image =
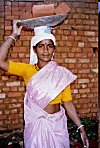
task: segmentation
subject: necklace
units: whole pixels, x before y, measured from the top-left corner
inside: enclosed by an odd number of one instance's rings
[[[35,64],[35,68],[38,72],[39,70],[39,66],[38,68],[37,64]]]

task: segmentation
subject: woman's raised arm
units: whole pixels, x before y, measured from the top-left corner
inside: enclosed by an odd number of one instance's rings
[[[22,28],[22,27],[21,25],[18,29],[17,24],[17,22],[19,21],[15,20],[13,22],[13,29],[12,34],[8,37],[6,38],[5,42],[1,45],[0,50],[0,68],[5,71],[8,71],[9,66],[9,62],[7,58],[9,51],[10,48],[13,41],[16,41],[16,37],[20,35]]]

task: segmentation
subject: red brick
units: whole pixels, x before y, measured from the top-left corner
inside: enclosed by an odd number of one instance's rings
[[[32,18],[32,14],[28,12],[24,12],[20,17],[21,20],[27,19],[31,19]]]
[[[59,34],[63,35],[64,31],[62,30],[58,30],[58,34]]]
[[[73,99],[73,103],[76,104],[78,104],[78,99]]]
[[[11,16],[11,11],[5,11],[5,15],[10,16]]]
[[[17,87],[14,87],[14,86],[10,88],[10,91],[15,92],[17,91]]]
[[[90,14],[90,19],[97,20],[98,19],[98,15],[95,14],[95,15]]]
[[[95,31],[84,31],[84,35],[89,36],[95,36]]]
[[[88,88],[84,89],[79,89],[79,93],[89,93],[90,91],[90,89]]]
[[[11,21],[5,21],[5,26],[11,26]]]
[[[76,53],[81,53],[81,49],[77,47],[70,47],[72,48],[68,51]],[[72,46],[72,43],[71,44]]]
[[[95,23],[95,21],[93,20],[84,20],[83,23],[85,25],[94,25]]]
[[[19,16],[12,16],[8,15],[10,16],[5,16],[5,20],[7,21],[8,19],[8,21],[16,19],[19,19]]]
[[[69,64],[69,67],[70,69],[75,67],[75,65],[73,64]]]
[[[27,48],[30,44],[29,41],[23,41],[23,46],[27,46]],[[57,38],[56,37],[56,39],[57,39]]]
[[[32,37],[33,36],[26,36],[28,37],[24,36],[20,36],[20,40],[23,41],[30,41]]]
[[[75,35],[76,36],[77,35],[77,31],[71,31],[71,35]]]
[[[73,36],[68,36],[68,40],[73,41],[75,40],[75,37]],[[76,45],[78,44],[74,42],[73,44],[77,44]],[[75,45],[75,47],[76,47],[76,46]]]
[[[3,125],[4,122],[2,121],[0,121],[0,125]]]
[[[21,92],[25,91],[25,87],[18,87],[18,89],[19,93],[21,90]]]
[[[19,16],[23,15],[23,12],[19,11],[13,11],[12,14],[15,18],[15,16]]]
[[[80,78],[81,78],[81,74],[77,74],[77,77]],[[79,86],[78,86],[79,89],[81,87]],[[76,68],[78,67],[77,65]],[[77,88],[77,86],[75,87]]]
[[[48,5],[42,4],[44,5],[33,5],[32,9],[32,13],[34,18],[37,17],[45,16],[54,15],[54,4],[50,4]]]
[[[65,61],[65,63],[76,63],[76,59],[74,58],[66,58]]]
[[[61,26],[60,24],[60,29],[66,29],[67,31],[67,29],[71,30],[71,25],[66,25],[62,24]]]
[[[60,64],[64,63],[63,62],[63,59],[56,59],[54,60]]]
[[[89,65],[88,64],[82,64],[82,68],[87,68],[85,69],[89,68]]]
[[[19,120],[17,119],[15,120],[14,121],[13,119],[12,124],[16,124],[14,125],[19,124]]]
[[[23,100],[25,93],[24,91],[23,94],[22,99],[21,97],[17,99],[19,103],[23,104]],[[24,109],[22,108],[21,108],[22,110]]]
[[[98,9],[98,4],[96,3],[91,3],[90,2],[89,7],[94,9]]]
[[[21,62],[29,63],[29,57],[28,59],[26,58],[21,60],[23,61]]]
[[[13,2],[12,3],[12,9],[14,7],[18,7],[19,3],[15,1]]]
[[[71,57],[75,57],[75,53],[68,53],[68,57],[70,58]]]
[[[5,11],[11,11],[11,6],[7,5],[9,6],[5,6]]]
[[[0,12],[0,18],[3,18],[4,16],[4,12]]]
[[[26,54],[27,48],[28,47],[14,47],[14,48],[13,52],[22,53],[24,53],[25,52]]]
[[[68,30],[64,30],[63,33],[65,35],[70,35],[71,33],[72,32]]]
[[[66,42],[64,41],[59,41],[59,46],[65,46]]]
[[[98,108],[91,108],[91,112],[93,113],[97,113],[98,112]]]
[[[78,43],[77,42],[73,42],[72,46],[73,44],[73,47],[78,47]]]
[[[78,47],[84,47],[84,42],[79,42],[78,45]]]
[[[19,7],[15,6],[13,7],[12,8],[12,13],[14,11],[18,11],[19,9]]]
[[[8,114],[9,116],[10,112],[9,110],[5,110],[4,112],[7,116]]]
[[[8,95],[8,97],[12,97],[10,98],[16,97],[20,97],[21,95],[21,93],[19,92],[9,92]]]
[[[82,56],[81,53],[75,53],[75,57],[80,58]],[[80,68],[81,68],[81,67],[80,66]]]
[[[25,57],[25,53],[19,53],[19,58],[24,58]]]
[[[66,14],[70,12],[70,10],[69,6],[65,3],[61,3],[58,7],[55,8],[55,14]]]
[[[71,47],[72,46],[72,42],[70,41],[66,41],[66,45],[67,47]]]
[[[68,22],[68,24],[72,25],[71,24],[73,25],[74,24],[76,23],[74,19],[70,19]]]
[[[11,56],[13,58],[17,58],[18,56],[18,54],[16,53],[12,53]]]
[[[90,111],[89,107],[88,109],[83,109],[78,112],[82,114],[83,112],[83,114],[91,112]]]
[[[9,80],[8,79],[8,77],[6,76],[2,76],[2,80],[5,81]]]
[[[26,2],[19,2],[19,7],[24,7],[28,4]]]
[[[89,79],[78,79],[78,83],[84,83],[82,84],[86,83],[89,83]]]
[[[85,24],[84,29],[88,31],[89,30],[91,30],[91,26],[90,25],[86,25]]]
[[[4,23],[4,18],[0,18],[0,23]]]
[[[7,87],[3,87],[3,91],[5,92],[9,92],[10,89]]]
[[[0,115],[0,120],[5,120],[6,119],[6,115]]]
[[[5,36],[9,36],[11,34],[11,30],[7,31],[9,30],[5,30]]]
[[[67,58],[67,53],[61,53],[61,58]]]
[[[85,9],[84,13],[85,13],[88,14],[86,13],[91,14],[95,14],[95,10],[91,9]]]
[[[83,36],[84,32],[82,31],[78,31],[78,35],[81,36]]]
[[[12,30],[12,26],[5,26],[5,30],[8,30],[6,31],[10,30],[9,31]]]
[[[72,73],[77,74],[78,72],[78,70],[76,69],[71,69]],[[70,70],[70,69],[69,68],[69,70]]]
[[[81,94],[81,98],[86,98],[87,96],[87,94]]]
[[[17,103],[18,102],[16,98],[12,98],[11,101],[11,103]]]
[[[60,53],[56,53],[54,57],[55,59],[59,59],[61,57]]]

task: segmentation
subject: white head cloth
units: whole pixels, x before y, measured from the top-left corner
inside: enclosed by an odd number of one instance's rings
[[[36,53],[34,53],[33,46],[34,46],[41,41],[47,39],[51,39],[56,47],[56,43],[55,38],[53,35],[52,33],[51,35],[51,28],[47,26],[38,26],[40,27],[35,27],[34,30],[35,36],[32,37],[31,42],[30,57],[30,64],[36,64],[38,61]]]

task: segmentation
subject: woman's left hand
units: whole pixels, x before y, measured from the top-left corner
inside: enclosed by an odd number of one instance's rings
[[[84,128],[79,130],[81,130],[81,137],[84,147],[85,148],[89,148],[89,142],[85,131]]]

